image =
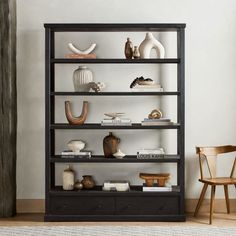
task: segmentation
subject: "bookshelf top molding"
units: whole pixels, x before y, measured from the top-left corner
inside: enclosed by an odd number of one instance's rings
[[[164,23],[158,24],[154,23],[138,24],[111,24],[113,23],[105,24],[93,24],[83,23],[85,24],[68,23],[64,24],[60,23],[45,23],[44,26],[46,29],[50,29],[55,32],[123,32],[146,32],[151,31],[176,32],[186,27],[186,24],[182,23],[174,23],[176,24],[168,23]]]

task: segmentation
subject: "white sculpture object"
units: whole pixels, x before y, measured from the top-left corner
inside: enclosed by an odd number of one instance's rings
[[[121,159],[125,156],[126,156],[126,153],[125,155],[119,148],[117,152],[112,155],[116,157],[114,158]]]
[[[72,44],[73,43],[68,43],[68,47],[73,53],[78,54],[83,54],[83,55],[91,53],[94,49],[95,49],[96,45],[95,43],[91,44],[92,45],[88,48],[84,50],[79,49]]]
[[[120,120],[120,117],[124,115],[126,113],[117,112],[113,112],[115,113],[104,113],[104,115],[109,117],[113,119]]]
[[[152,49],[154,48],[159,56],[159,58],[164,58],[165,54],[165,50],[162,44],[155,38],[154,37],[152,33],[146,33],[146,37],[145,38],[142,42],[139,47],[140,57],[145,59],[150,58],[150,54]]]

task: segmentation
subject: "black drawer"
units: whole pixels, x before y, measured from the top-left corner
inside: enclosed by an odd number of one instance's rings
[[[115,214],[115,199],[111,197],[68,197],[58,196],[56,197],[51,197],[50,200],[50,214],[74,215],[111,215]]]
[[[116,212],[117,214],[126,215],[175,215],[179,213],[179,198],[177,197],[117,197],[116,200]]]

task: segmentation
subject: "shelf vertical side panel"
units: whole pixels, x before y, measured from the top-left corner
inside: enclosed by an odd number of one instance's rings
[[[55,84],[54,78],[55,72],[55,66],[50,61],[54,56],[55,51],[54,38],[55,33],[50,28],[46,28],[45,31],[45,182],[46,208],[46,212],[50,211],[49,210],[49,191],[51,187],[55,185],[55,180],[54,178],[55,174],[55,170],[50,163],[50,156],[54,154],[55,140],[55,130],[50,130],[50,123],[54,123],[55,119],[54,110],[54,106],[55,98],[49,95],[53,90],[54,92]]]
[[[177,141],[177,145],[178,153],[180,156],[180,161],[178,164],[178,174],[177,183],[180,187],[181,196],[180,203],[180,214],[184,214],[185,212],[185,30],[183,29],[179,29],[177,33],[177,55],[179,59],[180,57],[180,62],[177,67],[177,81],[178,91],[180,91],[180,96],[178,96],[177,101],[177,107],[178,107],[177,111],[177,115],[178,123],[180,123],[180,129],[178,129]]]

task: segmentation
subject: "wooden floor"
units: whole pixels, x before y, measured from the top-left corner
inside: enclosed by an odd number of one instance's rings
[[[107,225],[114,226],[136,225],[143,226],[151,225],[160,226],[207,226],[209,219],[209,215],[204,213],[205,214],[200,214],[196,219],[191,215],[188,216],[186,222],[43,222],[43,214],[19,214],[15,217],[4,219],[0,217],[0,226],[49,226],[54,225],[71,226],[69,225],[78,226],[82,225],[87,226]],[[224,214],[214,213],[213,220],[213,226],[222,226],[220,227],[236,226],[236,213]]]

